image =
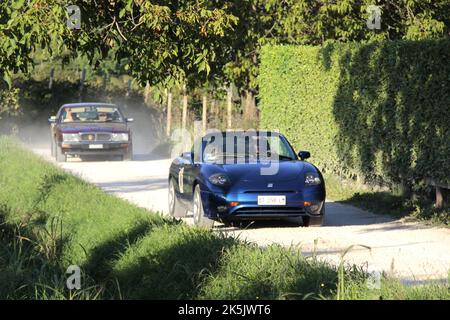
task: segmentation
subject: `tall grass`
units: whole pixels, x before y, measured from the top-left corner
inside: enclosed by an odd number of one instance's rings
[[[389,283],[382,293],[370,291],[365,286],[366,272],[359,267],[342,265],[339,269],[314,257],[305,258],[298,249],[272,246],[263,249],[251,244],[204,230],[188,227],[184,224],[147,211],[105,193],[98,188],[57,168],[18,146],[17,142],[0,136],[0,299],[261,299],[335,299],[340,285],[344,285],[345,295],[340,294],[338,298],[368,298],[370,293],[384,295],[388,298],[448,298],[448,287],[440,285],[429,289],[411,289]],[[80,265],[82,289],[70,290],[66,288],[67,268],[71,265]]]

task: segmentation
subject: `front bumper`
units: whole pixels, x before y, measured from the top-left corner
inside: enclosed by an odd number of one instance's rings
[[[62,152],[67,155],[123,155],[127,153],[131,147],[131,142],[62,142],[61,144]],[[91,148],[94,146],[96,148]]]
[[[269,195],[286,195],[286,205],[281,206],[273,205],[258,205],[257,199],[258,193],[230,193],[228,194],[214,193],[207,191],[202,191],[202,195],[203,205],[205,213],[209,218],[219,220],[266,220],[280,219],[305,216],[318,217],[322,216],[325,201],[323,192],[310,192],[306,194],[301,192],[283,193],[274,192]],[[305,201],[311,203],[305,206]]]

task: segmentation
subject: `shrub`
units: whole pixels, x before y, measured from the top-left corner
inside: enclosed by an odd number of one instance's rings
[[[328,43],[321,47],[303,46],[267,46],[262,49],[262,60],[259,80],[261,104],[261,127],[271,129],[275,128],[286,134],[295,147],[311,151],[314,163],[326,172],[332,172],[348,178],[361,178],[364,182],[392,186],[400,184],[409,188],[427,176],[449,183],[450,171],[450,134],[449,130],[450,116],[450,40],[406,41],[338,44]]]

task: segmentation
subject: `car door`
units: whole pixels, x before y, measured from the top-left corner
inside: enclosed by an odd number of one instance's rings
[[[186,200],[190,203],[193,199],[193,193],[194,189],[193,186],[196,180],[198,173],[199,173],[200,163],[193,158],[193,153],[191,152],[188,160],[184,167],[183,174],[184,191],[184,195]]]
[[[178,170],[175,174],[177,175],[177,181],[179,189],[179,197],[182,202],[186,205],[190,200],[190,190],[192,187],[192,181],[191,183],[192,178],[190,177],[192,164],[191,152],[185,152],[179,157]]]

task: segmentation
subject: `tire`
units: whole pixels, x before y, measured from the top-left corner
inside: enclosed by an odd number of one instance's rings
[[[173,179],[170,179],[169,184],[168,200],[169,204],[169,215],[175,218],[179,218],[186,217],[187,215],[187,210],[185,210],[179,202],[179,201],[176,195],[174,182]]]
[[[319,227],[323,225],[324,218],[325,214],[325,204],[324,204],[321,210],[321,215],[316,217],[308,216],[304,216],[303,219],[303,226],[306,227]]]
[[[194,223],[196,226],[208,229],[212,229],[215,221],[208,218],[204,216],[203,204],[201,199],[200,186],[196,185],[194,190],[193,203],[193,215]]]
[[[122,160],[125,161],[132,161],[133,159],[133,148],[131,147],[130,146],[126,153],[122,156]]]
[[[317,227],[322,226],[323,222],[323,217],[314,217],[306,216],[304,217],[303,218],[303,226],[306,227]]]
[[[62,152],[62,148],[57,146],[56,147],[56,161],[59,162],[66,162],[67,160],[67,156]]]
[[[55,157],[56,155],[55,146],[56,146],[53,136],[51,139],[51,157]]]

